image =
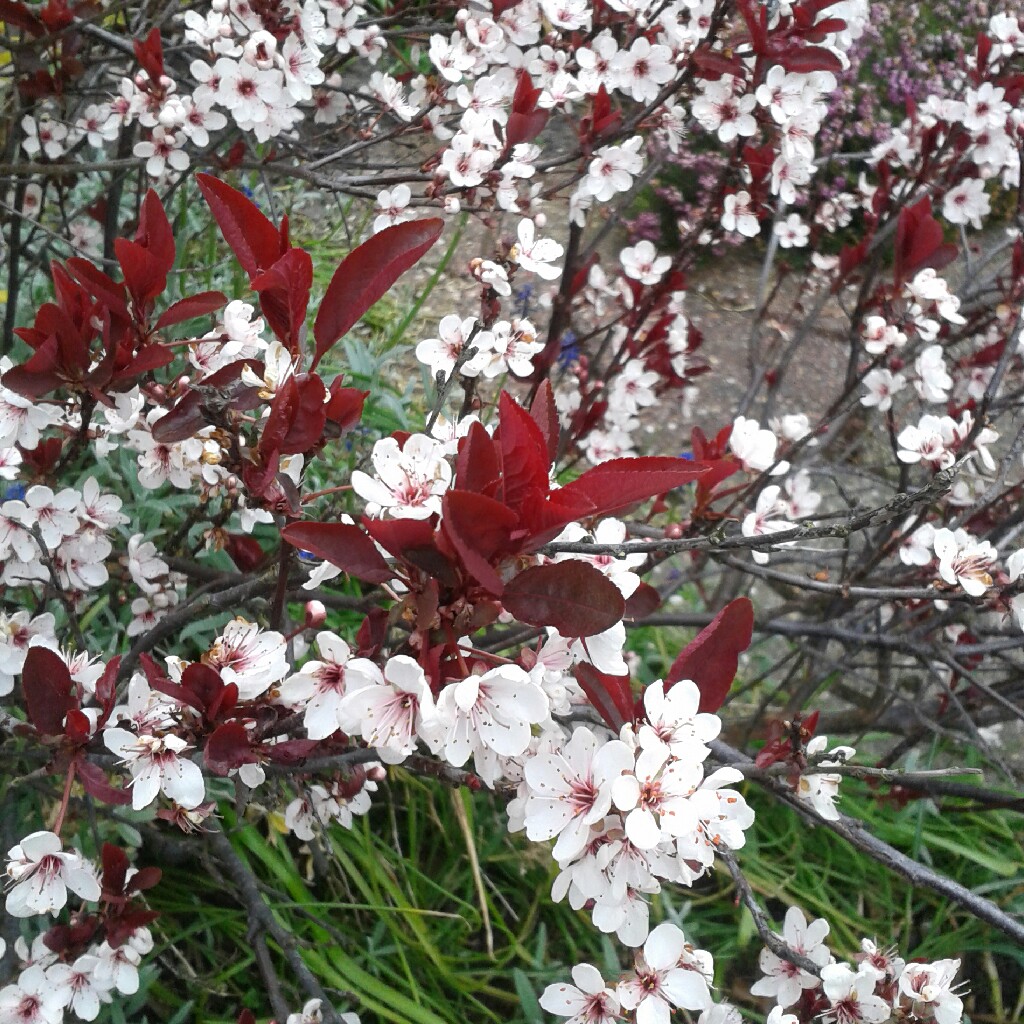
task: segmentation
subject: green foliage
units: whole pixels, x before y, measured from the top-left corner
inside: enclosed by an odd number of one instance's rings
[[[257,811],[231,836],[236,849],[254,869],[278,918],[294,936],[304,960],[342,1009],[360,1007],[365,1020],[399,1024],[536,1024],[545,1019],[536,1000],[547,984],[566,978],[572,965],[590,961],[612,978],[621,966],[613,945],[592,926],[588,915],[547,899],[555,869],[546,848],[508,834],[502,797],[454,791],[397,771],[375,800],[374,809],[351,830],[334,827],[309,846],[279,832],[280,818]],[[929,960],[967,955],[962,976],[971,980],[973,1020],[1001,1020],[1024,996],[1024,952],[994,938],[989,928],[931,892],[915,889],[823,829],[809,829],[797,816],[748,785],[746,795],[759,815],[742,853],[743,871],[779,927],[790,904],[832,922],[831,947],[840,958],[854,955],[862,936]],[[150,1020],[179,1011],[186,994],[193,1002],[196,1021],[229,1022],[246,1005],[264,1020],[268,1012],[247,934],[246,912],[225,898],[217,881],[188,866],[168,868],[151,901],[163,914],[156,927],[164,968],[150,986]],[[1019,854],[1020,816],[1008,812],[982,813],[915,802],[900,810],[854,779],[845,781],[841,808],[888,842],[1017,913],[1024,912],[1024,883]],[[763,1009],[745,990],[755,977],[761,944],[748,912],[737,908],[730,878],[722,869],[688,891],[675,887],[654,899],[653,918],[675,920],[695,944],[715,952],[719,997],[734,1001],[758,1020]],[[185,993],[173,979],[184,974],[196,980]],[[260,795],[269,807],[281,805],[273,791]],[[283,978],[290,977],[286,963],[274,951]],[[235,821],[224,806],[226,828]]]

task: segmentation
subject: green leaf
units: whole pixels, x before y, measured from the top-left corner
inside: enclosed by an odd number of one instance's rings
[[[527,1024],[544,1024],[544,1015],[533,986],[526,974],[519,968],[513,968],[512,973],[513,984],[520,1001]]]

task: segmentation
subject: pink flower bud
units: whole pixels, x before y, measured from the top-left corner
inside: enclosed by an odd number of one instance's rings
[[[316,628],[320,626],[326,621],[327,611],[323,603],[318,600],[311,600],[306,603],[305,608],[305,620],[304,624],[305,628]]]

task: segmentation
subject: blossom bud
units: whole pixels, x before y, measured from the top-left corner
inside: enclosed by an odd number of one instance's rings
[[[673,523],[666,527],[664,531],[665,538],[674,540],[682,538],[683,532],[681,524]]]
[[[533,218],[536,229],[540,229],[546,226],[547,218],[543,212],[537,212]]]
[[[304,628],[310,629],[319,627],[326,621],[327,611],[323,603],[317,600],[311,600],[305,604],[305,613]]]
[[[367,769],[366,774],[366,780],[374,782],[383,782],[386,778],[386,770],[381,764],[375,764]]]
[[[259,31],[252,34],[247,41],[243,50],[243,58],[263,71],[273,67],[277,44],[276,38],[267,31]]]
[[[444,200],[444,211],[452,214],[460,212],[461,207],[460,199],[456,196],[446,196]]]

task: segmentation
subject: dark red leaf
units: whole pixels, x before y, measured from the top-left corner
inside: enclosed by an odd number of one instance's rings
[[[73,744],[82,744],[88,742],[91,731],[91,721],[83,712],[76,708],[70,708],[67,713],[64,726],[64,734]]]
[[[256,359],[235,360],[221,368],[202,381],[201,390],[189,390],[168,413],[153,424],[152,432],[155,440],[162,444],[186,440],[212,421],[205,405],[215,401],[227,409],[248,411],[260,404],[259,389],[244,383],[241,379],[242,369],[247,365],[261,379],[264,372],[264,365]]]
[[[206,174],[197,174],[197,182],[225,239],[251,280],[262,270],[270,268],[283,253],[282,239],[278,230],[256,205],[238,191],[216,178]]]
[[[894,258],[894,278],[897,286],[910,279],[920,270],[929,267],[940,269],[956,258],[957,250],[953,244],[943,244],[943,233],[941,224],[932,216],[930,198],[926,197],[917,203],[900,211],[897,223]]]
[[[527,113],[514,112],[510,114],[505,129],[505,150],[508,151],[516,145],[529,142],[536,138],[547,124],[550,112],[545,109],[537,109]]]
[[[639,586],[626,601],[624,618],[631,621],[641,620],[654,613],[661,605],[662,599],[657,589],[649,584],[641,582]]]
[[[828,71],[839,75],[843,70],[842,61],[830,50],[824,47],[810,46],[790,49],[774,54],[775,61],[789,72],[793,73],[808,74],[818,71]]]
[[[326,392],[321,379],[317,375],[300,377],[291,376],[278,388],[271,405],[270,413],[265,422],[259,445],[259,451],[265,460],[269,461],[273,455],[290,454],[305,451],[321,440],[326,418],[324,402]]]
[[[459,579],[453,552],[443,552],[438,549],[435,533],[436,516],[427,521],[403,519],[393,520],[372,520],[363,516],[362,524],[367,533],[386,550],[409,565],[421,570],[446,586],[457,586]]]
[[[96,799],[108,804],[117,805],[126,805],[132,803],[132,797],[130,791],[112,785],[107,776],[99,767],[81,757],[75,763],[76,774],[83,787],[88,794]]]
[[[102,727],[108,719],[113,709],[116,699],[116,683],[122,657],[121,655],[117,655],[108,662],[102,674],[97,681],[95,691],[95,698],[101,709],[101,715],[97,724]]]
[[[737,56],[728,57],[721,53],[710,49],[700,49],[693,53],[692,60],[701,73],[701,77],[711,80],[718,80],[724,75],[730,75],[742,80],[744,72],[744,66]]]
[[[38,646],[30,648],[26,656],[22,673],[22,689],[29,721],[42,736],[57,736],[63,733],[65,716],[78,705],[69,668],[59,655],[45,647]]]
[[[128,909],[116,915],[108,913],[105,920],[106,936],[106,942],[111,948],[116,949],[123,945],[140,928],[146,927],[160,916],[160,912],[141,909],[137,903],[131,903]]]
[[[536,423],[545,440],[549,465],[553,464],[558,452],[560,432],[560,423],[554,399],[550,381],[546,378],[537,390],[530,408],[530,414]]]
[[[313,331],[316,345],[313,369],[321,359],[392,286],[402,274],[416,263],[438,239],[443,229],[443,221],[438,218],[411,221],[385,228],[352,251],[342,262],[333,275],[316,317]]]
[[[499,428],[495,437],[501,459],[502,496],[506,506],[517,511],[529,500],[536,500],[537,495],[546,496],[549,489],[547,447],[544,436],[536,422],[508,393],[503,391],[499,398]]]
[[[594,506],[591,515],[605,515],[668,491],[694,480],[699,480],[713,468],[707,463],[668,457],[641,457],[611,460],[594,467],[558,491],[558,498],[565,502],[587,500]]]
[[[127,855],[124,850],[110,843],[104,842],[101,853],[102,869],[101,879],[102,897],[105,902],[116,903],[122,901],[125,893],[125,884],[129,862]]]
[[[298,739],[291,739],[270,745],[266,751],[270,761],[280,764],[287,764],[291,765],[298,764],[305,760],[320,744],[320,740]]]
[[[257,275],[251,282],[252,287],[261,295],[261,308],[275,334],[295,357],[299,354],[299,343],[307,312],[313,277],[313,265],[311,256],[302,249],[292,248],[286,252],[267,270]]]
[[[170,364],[174,358],[174,352],[160,343],[152,343],[143,347],[130,363],[114,375],[114,379],[119,381],[133,379],[153,370]]]
[[[147,192],[142,204],[140,215],[139,224],[134,241],[145,249],[157,262],[164,279],[173,267],[175,255],[175,247],[173,231],[161,201],[156,191],[151,188]]]
[[[155,325],[157,330],[212,313],[227,304],[227,297],[219,291],[206,291],[177,301],[167,308],[161,315]]]
[[[589,563],[577,560],[568,560],[563,562],[527,568],[505,584],[502,600],[505,609],[520,621],[536,626],[554,626],[562,636],[578,638],[598,634],[610,628],[623,618],[625,604],[621,592],[602,572]]]
[[[0,20],[6,24],[18,27],[37,37],[46,34],[46,29],[44,25],[27,7],[24,3],[13,0],[0,0]],[[521,0],[514,0],[515,3]]]
[[[341,386],[342,377],[338,377],[332,383],[329,389],[330,398],[325,407],[327,420],[333,425],[332,430],[340,436],[353,428],[361,418],[366,398],[370,392],[354,388]]]
[[[370,583],[385,583],[394,578],[395,574],[366,533],[357,526],[343,523],[325,523],[301,522],[288,525],[281,532],[282,538],[293,546],[311,553],[330,562],[349,574]]]
[[[122,238],[114,240],[114,251],[121,268],[128,290],[138,307],[143,308],[165,289],[166,283],[166,275],[159,260],[138,243]]]
[[[717,614],[710,624],[699,633],[676,658],[665,680],[666,690],[681,679],[692,679],[701,691],[700,712],[716,712],[723,705],[737,670],[739,654],[748,648],[752,638],[754,619],[753,606],[748,598],[742,597],[731,602]]]
[[[386,640],[389,620],[389,613],[385,608],[375,607],[368,612],[356,633],[355,651],[357,657],[374,658],[379,654]]]
[[[211,666],[197,661],[186,667],[182,673],[178,698],[205,714],[216,704],[220,703],[226,686],[219,672]],[[165,687],[161,691],[176,696],[170,689]],[[213,716],[206,714],[207,719],[211,720]]]
[[[322,441],[327,417],[327,407],[325,403],[327,392],[321,378],[315,374],[302,374],[291,378],[290,384],[295,389],[295,401],[286,432],[278,449],[282,455],[305,453]],[[267,422],[267,430],[274,414],[273,404]]]
[[[56,372],[54,354],[57,344],[51,343],[40,350],[24,364],[14,366],[0,377],[0,382],[5,387],[27,398],[38,399],[61,386],[64,382],[60,374]]]
[[[478,421],[474,421],[466,435],[459,441],[455,477],[457,489],[492,495],[500,483],[501,473],[499,461],[494,442],[483,425]]]
[[[79,257],[68,258],[66,265],[68,272],[105,306],[122,319],[127,320],[128,312],[125,285],[114,280],[87,260]]]
[[[618,676],[601,673],[593,665],[584,662],[576,666],[574,674],[581,687],[594,707],[610,727],[617,733],[627,721],[632,721],[634,717],[634,705],[629,676]]]
[[[227,776],[232,769],[236,769],[245,764],[259,762],[259,757],[253,750],[249,735],[244,725],[240,721],[234,720],[219,726],[208,739],[204,751],[206,767],[216,775]]]
[[[591,515],[595,509],[591,501],[581,494],[563,496],[562,489],[558,489],[545,496],[535,491],[524,502],[520,510],[521,537],[519,547],[522,552],[532,552],[557,537],[567,524]]]
[[[256,570],[265,562],[266,555],[259,543],[255,538],[249,535],[229,532],[224,535],[224,548],[241,572],[251,572]]]
[[[127,880],[126,889],[127,892],[138,892],[147,890],[156,886],[162,878],[162,872],[160,868],[153,866],[149,866],[138,870]]]
[[[469,491],[448,490],[443,497],[442,527],[466,569],[482,586],[495,596],[500,596],[504,588],[503,581],[491,562],[495,555],[508,551],[512,532],[518,523],[517,515],[496,499]]]
[[[161,36],[159,28],[153,27],[144,40],[133,40],[133,46],[136,57],[154,85],[158,84],[160,79],[164,72],[164,67]],[[62,4],[60,6],[67,10],[66,5]]]

